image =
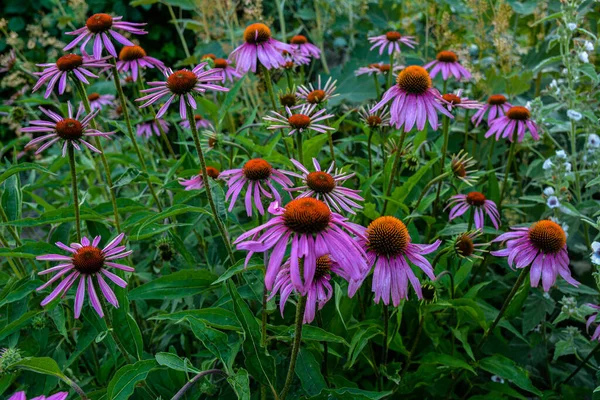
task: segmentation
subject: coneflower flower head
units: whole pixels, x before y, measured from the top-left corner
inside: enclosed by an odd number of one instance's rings
[[[562,227],[553,221],[547,220],[541,220],[528,227],[513,227],[511,232],[504,233],[492,241],[506,243],[507,248],[502,250],[491,252],[492,256],[503,257],[508,257],[508,263],[511,268],[514,263],[517,268],[525,268],[531,265],[530,278],[532,287],[537,287],[541,278],[544,291],[548,292],[555,282],[558,275],[574,286],[578,286],[579,282],[572,278],[569,268],[569,260],[566,243],[567,237]]]
[[[413,49],[417,43],[412,36],[404,36],[396,31],[388,31],[385,35],[381,35],[367,38],[372,45],[370,49],[371,50],[378,48],[380,56],[387,48],[387,52],[390,56],[393,52],[398,53],[401,51],[400,44],[403,44]]]
[[[495,203],[485,197],[484,193],[473,191],[466,194],[458,194],[451,197],[446,208],[452,207],[450,211],[449,218],[450,221],[466,213],[467,211],[472,210],[474,218],[475,226],[478,229],[483,229],[484,225],[484,212],[488,215],[494,227],[498,230],[500,221],[500,216]]]
[[[477,178],[474,174],[476,172],[471,168],[476,165],[476,161],[471,157],[464,150],[460,150],[458,154],[454,154],[451,161],[450,166],[450,172],[454,177],[471,186],[476,182]]]
[[[424,68],[430,70],[431,77],[435,78],[440,71],[445,82],[451,76],[458,80],[471,78],[471,73],[459,63],[457,54],[451,51],[442,51],[437,54],[436,59],[425,65]]]
[[[525,137],[525,133],[529,130],[534,140],[539,140],[540,136],[539,137],[537,125],[531,120],[531,113],[526,107],[520,106],[513,106],[508,109],[504,115],[500,116],[492,121],[488,131],[486,132],[485,137],[488,138],[493,135],[497,141],[501,138],[504,138],[512,141],[516,129],[518,143],[522,142]]]
[[[137,81],[140,70],[147,68],[153,68],[155,67],[162,71],[165,67],[164,63],[157,59],[146,55],[146,51],[140,46],[134,45],[132,46],[126,46],[122,48],[119,54],[119,61],[117,61],[117,70],[121,72],[131,72],[131,75],[134,81]]]
[[[203,178],[202,173],[193,176],[189,179],[179,179],[179,183],[184,186],[186,191],[189,190],[199,190],[204,188],[205,184]],[[220,174],[219,170],[213,167],[207,166],[206,171],[208,176],[213,179],[218,179]]]
[[[309,104],[321,104],[338,95],[334,93],[336,89],[336,85],[337,81],[334,80],[333,83],[331,76],[322,87],[321,76],[318,76],[318,83],[316,89],[311,82],[306,86],[300,86],[298,89],[297,96],[302,99]]]
[[[300,107],[295,107],[293,110],[287,106],[285,109],[287,117],[275,110],[271,111],[272,115],[262,118],[266,121],[274,123],[267,127],[268,130],[281,129],[289,130],[288,135],[299,133],[310,130],[325,134],[328,130],[333,131],[336,129],[318,122],[324,121],[334,116],[333,114],[326,114],[327,110],[324,108],[316,111],[317,104],[304,104]]]
[[[132,42],[116,31],[116,29],[139,35],[147,34],[147,32],[141,29],[146,23],[134,23],[121,21],[122,16],[114,17],[103,13],[99,13],[93,15],[87,19],[85,26],[74,31],[65,34],[78,36],[62,50],[66,51],[71,49],[81,42],[80,49],[82,54],[86,54],[85,48],[89,41],[93,39],[93,57],[100,60],[104,47],[112,57],[117,58],[117,53],[112,41],[113,39],[125,46],[135,46]]]
[[[451,248],[454,253],[457,257],[468,259],[475,258],[483,258],[481,255],[477,254],[486,251],[481,248],[489,246],[489,243],[474,243],[478,238],[482,236],[482,233],[480,229],[472,231],[462,233],[454,237],[451,243]]]
[[[512,106],[507,100],[505,96],[500,94],[499,94],[489,96],[486,104],[479,110],[474,114],[472,118],[472,122],[477,126],[481,123],[486,113],[488,114],[487,124],[490,125],[492,121],[501,116],[505,114]]]
[[[230,61],[234,62],[238,71],[244,73],[249,71],[256,72],[259,63],[269,70],[283,67],[286,62],[282,53],[284,51],[292,52],[293,48],[289,45],[278,41],[272,38],[270,28],[262,23],[255,23],[250,25],[245,29],[244,36],[245,43],[235,49],[229,56]]]
[[[305,57],[311,57],[319,60],[321,51],[318,47],[308,42],[308,39],[303,35],[294,35],[290,40],[290,44],[293,51],[299,53]]]
[[[408,132],[416,125],[419,130],[423,130],[427,121],[435,131],[438,129],[438,111],[452,119],[453,115],[440,104],[445,102],[438,91],[432,87],[432,82],[428,72],[423,67],[417,66],[410,66],[402,70],[398,76],[396,84],[384,93],[380,102],[369,111],[374,112],[392,100],[390,109],[391,119],[391,125],[399,129],[403,126],[405,132]]]

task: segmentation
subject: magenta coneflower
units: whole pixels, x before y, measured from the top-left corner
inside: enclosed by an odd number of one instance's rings
[[[504,115],[500,116],[492,121],[488,131],[487,131],[484,138],[488,138],[493,135],[497,141],[501,138],[506,138],[512,141],[516,128],[517,132],[517,140],[519,143],[523,141],[527,130],[530,132],[534,140],[539,140],[539,137],[537,125],[530,119],[531,115],[529,110],[527,108],[520,106],[512,106]]]
[[[267,70],[279,68],[283,67],[286,62],[282,54],[283,50],[291,52],[294,50],[288,45],[272,38],[270,29],[265,24],[259,23],[255,23],[250,25],[245,29],[244,36],[245,43],[238,47],[230,54],[229,59],[234,62],[238,71],[245,73],[249,71],[256,72],[258,63],[263,65]]]
[[[80,106],[75,116],[70,101],[68,104],[68,117],[64,118],[60,115],[54,112],[41,107],[38,108],[53,121],[36,120],[30,121],[30,126],[22,128],[22,132],[41,133],[47,133],[37,138],[33,139],[24,146],[27,148],[37,144],[46,141],[34,154],[39,154],[53,144],[62,139],[64,142],[62,150],[62,156],[65,157],[69,143],[73,145],[77,150],[81,150],[79,144],[82,144],[91,150],[97,153],[102,152],[82,138],[89,137],[100,136],[109,139],[114,132],[101,132],[95,129],[88,128],[89,123],[100,110],[96,110],[79,120],[84,108]]]
[[[287,117],[274,110],[270,112],[275,116],[269,116],[262,118],[266,121],[275,123],[267,127],[268,130],[283,129],[289,130],[288,135],[291,135],[297,132],[302,133],[305,131],[312,130],[321,133],[325,133],[329,130],[333,131],[336,129],[323,124],[318,124],[317,122],[323,121],[334,116],[333,114],[326,114],[326,109],[321,109],[315,112],[317,104],[305,104],[300,107],[296,108],[292,111],[289,107],[285,107]]]
[[[354,235],[358,234],[356,225],[348,222],[346,218],[337,213],[333,213],[325,203],[313,198],[303,198],[290,201],[284,208],[274,201],[269,207],[269,212],[276,216],[266,223],[243,234],[234,242],[239,250],[245,250],[249,252],[246,260],[246,264],[255,252],[266,252],[272,249],[268,262],[265,278],[265,284],[268,290],[272,290],[276,277],[279,272],[287,249],[291,247],[290,260],[290,274],[293,287],[303,295],[307,293],[316,273],[318,257],[326,253],[340,264],[346,277],[350,278],[352,290],[356,289],[367,267],[363,250],[358,246]],[[303,276],[300,275],[299,258],[303,258]]]
[[[350,174],[336,171],[332,174],[335,163],[332,163],[327,171],[322,171],[319,163],[317,159],[313,157],[313,163],[315,171],[311,172],[299,162],[293,159],[291,161],[302,173],[301,175],[296,173],[286,171],[282,173],[293,176],[302,180],[303,186],[285,189],[289,192],[302,191],[296,198],[313,197],[323,201],[332,209],[338,212],[345,211],[352,214],[356,214],[353,208],[362,209],[363,207],[354,201],[365,201],[359,194],[360,190],[346,188],[342,186],[345,181],[355,176],[355,172]]]
[[[445,102],[438,91],[432,87],[432,82],[428,73],[423,67],[417,66],[409,66],[400,72],[397,78],[397,84],[393,86],[383,94],[381,101],[369,111],[374,112],[392,100],[391,110],[391,125],[399,129],[404,125],[404,131],[409,132],[416,125],[419,130],[423,130],[428,120],[434,130],[438,129],[438,112],[453,118],[451,113],[444,108],[440,101]]]
[[[285,50],[282,52],[285,62],[283,68],[287,70],[292,70],[297,66],[310,64],[310,58],[307,56],[296,50],[291,52]]]
[[[360,119],[368,126],[371,128],[385,127],[390,125],[390,114],[387,105],[373,112],[369,111],[377,104],[373,104],[366,107],[361,106],[359,110]]]
[[[106,106],[111,106],[114,104],[115,96],[110,94],[101,94],[94,92],[88,95],[88,99],[90,106],[91,110],[99,110]]]
[[[493,120],[505,114],[512,106],[509,102],[508,104],[506,97],[498,94],[489,96],[486,104],[478,111],[474,114],[472,118],[472,122],[477,126],[481,123],[486,113],[488,113],[488,117],[487,122],[489,126]]]
[[[451,111],[456,108],[469,109],[479,109],[483,107],[483,105],[477,101],[462,96],[463,89],[459,89],[456,93],[451,93],[443,94],[442,97],[445,102],[442,104],[449,110],[447,111]]]
[[[200,190],[205,186],[201,172],[197,175],[193,176],[189,179],[180,179],[179,182],[181,185],[185,187],[185,190]],[[220,174],[219,170],[213,167],[207,166],[206,169],[207,175],[213,179],[217,179]]]
[[[411,238],[405,225],[401,220],[391,216],[384,216],[376,219],[366,228],[360,226],[360,236],[358,242],[366,253],[368,267],[374,266],[372,286],[372,290],[375,294],[375,302],[382,300],[384,304],[388,305],[391,297],[393,306],[398,306],[401,299],[408,299],[408,281],[412,285],[419,299],[423,297],[419,280],[412,270],[406,260],[407,259],[413,264],[421,269],[431,280],[435,280],[435,275],[432,266],[423,256],[436,250],[441,243],[440,239],[430,245],[423,245],[411,243]]]
[[[334,80],[333,83],[331,77],[328,79],[324,86],[322,86],[321,76],[319,76],[317,85],[316,89],[310,82],[307,86],[300,86],[297,92],[297,96],[302,99],[309,104],[319,104],[327,101],[333,97],[339,95],[334,93],[336,89],[336,85],[337,81]]]
[[[113,29],[117,29],[138,35],[148,34],[143,30],[139,28],[147,24],[144,23],[121,22],[122,16],[114,17],[103,13],[99,13],[93,15],[87,19],[85,26],[74,31],[65,33],[68,35],[76,35],[77,37],[62,50],[66,51],[72,49],[81,41],[80,50],[82,54],[86,54],[85,48],[89,41],[93,39],[93,55],[96,60],[100,58],[104,47],[113,57],[117,58],[117,53],[110,36],[123,45],[128,46],[133,46],[134,44],[122,35]]]
[[[136,132],[137,136],[145,136],[148,140],[153,134],[157,136],[161,136],[160,130],[162,129],[163,132],[167,133],[170,127],[170,125],[166,120],[159,118],[153,119],[142,122],[136,125]]]
[[[169,106],[177,96],[179,98],[179,111],[182,119],[186,119],[187,113],[186,108],[186,100],[194,110],[198,107],[194,98],[194,94],[202,94],[207,90],[211,90],[225,92],[230,90],[220,85],[209,83],[221,81],[222,78],[220,70],[216,69],[204,70],[207,63],[199,63],[193,70],[182,69],[174,72],[170,67],[162,71],[166,77],[166,81],[149,82],[148,85],[153,87],[140,91],[149,94],[135,101],[146,102],[139,107],[143,108],[155,103],[165,96],[170,96],[157,113],[156,118],[159,118],[165,114]]]
[[[459,194],[452,196],[446,208],[452,207],[450,211],[449,218],[450,221],[464,214],[469,210],[472,209],[473,211],[475,227],[478,229],[483,229],[484,225],[484,211],[489,217],[495,229],[499,229],[500,216],[495,203],[492,201],[487,199],[482,193],[473,191],[466,194]]]
[[[166,68],[163,62],[155,58],[148,56],[143,48],[137,45],[130,46],[126,46],[122,48],[119,54],[119,61],[117,61],[117,70],[121,72],[127,72],[131,71],[131,74],[134,81],[137,81],[140,70],[147,68],[153,68],[155,67],[162,71]]]
[[[401,51],[400,44],[403,44],[413,49],[417,43],[412,36],[402,36],[399,32],[393,31],[389,31],[384,35],[369,37],[368,41],[373,44],[370,49],[371,50],[379,47],[379,55],[383,54],[387,46],[387,53],[391,55],[394,52],[398,53]]]
[[[254,203],[259,213],[264,216],[264,208],[262,202],[263,196],[281,203],[281,196],[272,183],[277,183],[285,189],[289,187],[293,184],[289,178],[281,171],[275,169],[266,161],[257,157],[246,162],[243,168],[228,170],[221,172],[220,176],[227,179],[228,189],[225,200],[230,200],[229,211],[232,211],[240,192],[248,185],[245,197],[245,206],[248,217],[252,215],[252,203]]]
[[[194,117],[195,123],[197,129],[208,129],[213,127],[213,126],[210,121],[209,121],[205,119],[200,115],[195,113]],[[183,128],[186,129],[190,129],[190,124],[188,119],[182,121],[178,124]]]
[[[378,75],[382,75],[380,74],[387,75],[390,69],[390,64],[380,63],[369,64],[367,67],[361,67],[355,71],[355,75],[358,76],[366,74],[370,76],[373,74]],[[403,65],[394,65],[393,70],[393,74],[405,68]]]
[[[595,304],[587,303],[585,305],[597,311],[595,312],[588,317],[586,323],[586,329],[589,330],[590,325],[595,321],[600,311],[600,306]],[[595,330],[591,338],[591,340],[600,340],[600,325],[598,325]]]
[[[222,83],[224,83],[228,80],[233,83],[234,79],[238,79],[242,76],[226,59],[220,58],[214,58],[214,68],[219,70],[222,75]]]
[[[352,297],[360,285],[353,281],[352,278],[345,269],[340,266],[334,259],[327,254],[316,257],[316,266],[314,276],[312,281],[306,285],[306,306],[303,319],[304,324],[311,323],[314,319],[317,310],[321,310],[326,303],[331,299],[333,293],[333,289],[330,282],[332,273],[339,275],[349,283],[349,296]],[[280,295],[279,306],[281,314],[283,317],[284,307],[289,297],[292,292],[298,292],[293,285],[291,275],[290,260],[287,260],[282,266],[275,280],[274,286],[269,297],[269,301],[279,292]]]
[[[80,316],[86,291],[86,282],[88,295],[92,306],[101,318],[104,315],[101,304],[95,290],[94,283],[95,278],[106,300],[116,308],[120,307],[116,296],[104,279],[102,275],[117,285],[123,288],[127,286],[127,282],[106,268],[114,268],[133,273],[134,268],[113,262],[115,260],[124,258],[132,254],[132,250],[126,251],[126,246],[119,246],[124,237],[123,232],[101,249],[97,247],[101,240],[101,236],[96,236],[91,242],[87,237],[83,237],[80,243],[73,243],[69,246],[57,241],[56,246],[72,254],[71,255],[49,254],[35,257],[38,261],[57,261],[61,264],[37,273],[43,275],[59,271],[57,274],[36,290],[40,291],[46,288],[63,276],[67,277],[42,301],[41,306],[45,306],[61,294],[65,295],[74,284],[79,281],[76,293],[74,309],[75,319]]]
[[[55,63],[51,63],[37,64],[38,67],[44,67],[43,71],[34,73],[34,75],[39,76],[37,83],[33,87],[32,92],[37,91],[44,83],[48,82],[47,88],[44,97],[48,98],[51,94],[56,84],[58,83],[58,93],[63,94],[67,85],[67,79],[70,71],[75,78],[86,84],[90,84],[86,77],[98,78],[99,77],[88,70],[91,68],[106,68],[111,66],[103,59],[94,59],[90,57],[73,54],[66,54],[58,59]]]
[[[513,263],[519,268],[524,268],[531,265],[530,278],[532,287],[537,287],[541,278],[544,291],[548,292],[555,283],[558,274],[574,287],[580,284],[572,278],[569,268],[569,260],[566,243],[566,235],[561,226],[551,220],[542,220],[532,224],[530,227],[513,227],[511,232],[504,233],[496,238],[492,242],[506,242],[507,249],[491,252],[491,256],[508,257],[508,264],[512,268]]]
[[[37,396],[31,399],[32,400],[63,400],[67,399],[68,395],[68,392],[58,392],[50,396]],[[20,391],[13,394],[8,400],[27,400],[26,394],[24,391]]]
[[[300,53],[303,57],[311,57],[316,59],[320,59],[321,50],[316,46],[308,42],[308,39],[303,35],[295,35],[290,39],[290,44],[294,52]]]
[[[443,80],[447,80],[451,76],[458,80],[462,78],[469,80],[472,74],[459,63],[457,54],[451,51],[442,51],[437,54],[436,59],[423,67],[426,69],[430,69],[430,74],[433,79],[441,71]]]

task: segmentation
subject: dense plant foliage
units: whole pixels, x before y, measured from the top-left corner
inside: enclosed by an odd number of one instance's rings
[[[598,297],[600,285],[600,139],[598,135],[597,2],[587,0],[466,0],[462,1],[282,0],[265,1],[135,0],[130,3],[80,0],[32,1],[2,1],[0,57],[0,397],[10,399],[230,399],[324,399],[445,398],[449,399],[600,398]]]

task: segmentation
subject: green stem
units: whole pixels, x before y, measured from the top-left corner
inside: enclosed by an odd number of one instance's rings
[[[446,155],[447,150],[449,141],[449,118],[445,114],[443,117],[443,145],[441,153],[440,168],[440,174],[443,174],[445,165]],[[434,204],[434,210],[436,209],[438,204],[441,191],[442,185],[441,181],[438,186],[437,191],[436,198]]]
[[[434,185],[436,183],[444,179],[450,175],[450,174],[451,173],[447,172],[440,175],[433,179],[425,186],[420,195],[415,207],[415,211],[419,206],[424,196],[430,187]]]
[[[300,132],[296,132],[295,134],[297,150],[298,154],[298,161],[303,164],[304,164],[303,154],[302,141],[302,135]]]
[[[402,130],[402,132],[398,144],[396,148],[396,153],[392,168],[390,172],[390,175],[387,189],[386,190],[384,202],[382,215],[385,214],[388,202],[388,198],[391,193],[396,171],[400,162],[403,145],[407,134],[406,130]]]
[[[490,148],[490,152],[489,150],[487,169],[488,171],[491,170],[492,166],[492,161],[494,149],[496,144],[496,140],[493,138],[492,137],[492,142]]]
[[[112,67],[113,80],[118,94],[127,128],[127,133],[132,143],[135,152],[140,162],[140,165],[145,175],[148,188],[152,195],[159,211],[162,211],[162,207],[149,176],[147,167],[134,135],[132,126],[124,93],[120,81],[120,76],[116,67],[116,62],[114,57],[110,59]]]
[[[505,300],[496,318],[488,330],[484,334],[484,335],[479,343],[476,348],[476,351],[480,350],[481,348],[500,321],[509,305],[512,299],[516,294],[518,290],[524,281],[530,269],[530,266],[522,269],[520,274],[512,289],[508,296]]]
[[[331,131],[328,130],[327,132],[328,140],[330,151],[330,155],[331,159],[335,167],[335,151],[333,143],[332,135]]]
[[[196,375],[189,381],[170,399],[173,400],[178,400],[184,397],[185,393],[199,380],[205,376],[213,374],[228,375],[224,371],[217,369],[212,369],[210,370],[202,371]]]
[[[259,66],[262,72],[265,84],[272,104],[273,110],[278,110],[278,107],[274,91],[272,84],[269,70],[263,65],[259,62]],[[281,134],[282,140],[284,144],[288,158],[292,158],[291,150],[290,150],[287,142],[285,139],[285,135],[282,129],[280,132]]]
[[[285,43],[287,43],[286,36],[287,38],[285,22],[284,11],[285,0],[276,0],[276,5],[278,13],[278,17],[280,25],[282,40]]]
[[[109,194],[111,201],[117,232],[121,233],[120,222],[115,190],[114,191],[110,167],[106,158],[103,147],[98,137],[95,137],[95,143],[97,148],[101,151],[100,156],[106,177],[106,183],[108,187]],[[82,82],[78,79],[74,79],[74,81],[78,87],[79,94],[87,114],[92,112],[86,89]],[[93,129],[98,129],[98,127],[94,117],[90,121]]]
[[[186,99],[187,116],[190,126],[196,149],[199,157],[202,177],[205,184],[205,191],[215,222],[225,244],[232,266],[235,262],[235,259],[231,245],[225,228],[221,220],[218,215],[216,205],[215,205],[210,186],[209,176],[206,170],[206,164],[203,152],[201,146],[194,118],[194,110]]]
[[[513,162],[516,148],[517,140],[518,128],[516,128],[513,134],[512,141],[510,147],[508,159],[505,172],[501,194],[499,200],[498,207],[498,211],[500,212],[508,184],[508,178]]]
[[[376,73],[373,73],[373,77],[376,91],[377,97],[377,99],[380,99],[381,95],[381,90],[379,81],[378,76]]]
[[[67,146],[71,177],[73,204],[75,214],[75,218],[77,238],[78,242],[81,242],[80,213],[79,208],[78,191],[76,171],[75,161],[74,154],[74,147],[70,142]]]
[[[295,323],[295,327],[294,338],[291,356],[285,384],[279,396],[279,400],[285,400],[286,397],[291,387],[294,378],[296,361],[300,349],[304,314],[306,303],[306,296],[301,296],[298,301],[297,305]]]
[[[592,357],[600,348],[600,343],[598,343],[590,352],[586,357],[578,366],[560,385],[565,384],[571,380],[587,363]]]
[[[414,340],[410,350],[408,354],[402,370],[400,374],[401,377],[405,376],[404,375],[407,371],[418,344],[421,335],[424,322],[424,315],[422,315],[420,319],[418,329]]]
[[[577,168],[578,168],[577,161],[576,132],[575,121],[571,120],[570,143],[571,141],[571,156],[572,168],[575,179],[575,196],[578,202],[581,202],[581,190],[579,176]]]
[[[167,4],[168,9],[174,25],[179,37],[181,43],[185,54],[188,59],[192,56],[191,55],[187,45],[187,43],[183,35],[183,30],[180,30],[178,22],[173,9],[171,5]]]
[[[372,149],[372,142],[373,128],[369,128],[368,139],[367,145],[368,149],[367,151],[368,153],[369,170],[369,174],[371,177],[373,173],[372,162],[372,153],[371,155]]]
[[[389,332],[389,310],[387,305],[383,303],[383,307],[384,329],[384,348],[383,361],[382,363],[384,367],[386,366],[388,357],[389,345],[388,346],[389,335],[388,330]]]
[[[470,214],[469,213],[468,227],[467,232],[470,232],[472,228],[474,221],[474,207],[471,207]]]
[[[390,67],[387,78],[387,89],[389,90],[391,88],[393,80],[393,76],[394,58],[394,53],[393,51],[390,55],[390,60],[389,64]]]

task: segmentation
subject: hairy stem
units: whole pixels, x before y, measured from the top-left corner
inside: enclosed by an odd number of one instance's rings
[[[75,215],[76,230],[78,243],[81,242],[80,212],[79,209],[78,188],[74,152],[74,147],[70,142],[67,146],[69,162],[71,177],[72,195],[73,199],[73,204]]]
[[[290,361],[286,379],[283,389],[279,396],[279,400],[285,400],[286,397],[291,387],[293,381],[298,353],[300,349],[304,314],[306,303],[306,296],[301,296],[298,301],[296,311],[295,328],[294,339]]]
[[[212,369],[210,370],[202,371],[196,375],[189,381],[173,396],[171,400],[178,400],[184,397],[185,393],[199,380],[203,377],[209,375],[213,374],[217,374],[226,375],[224,371],[217,369]]]

